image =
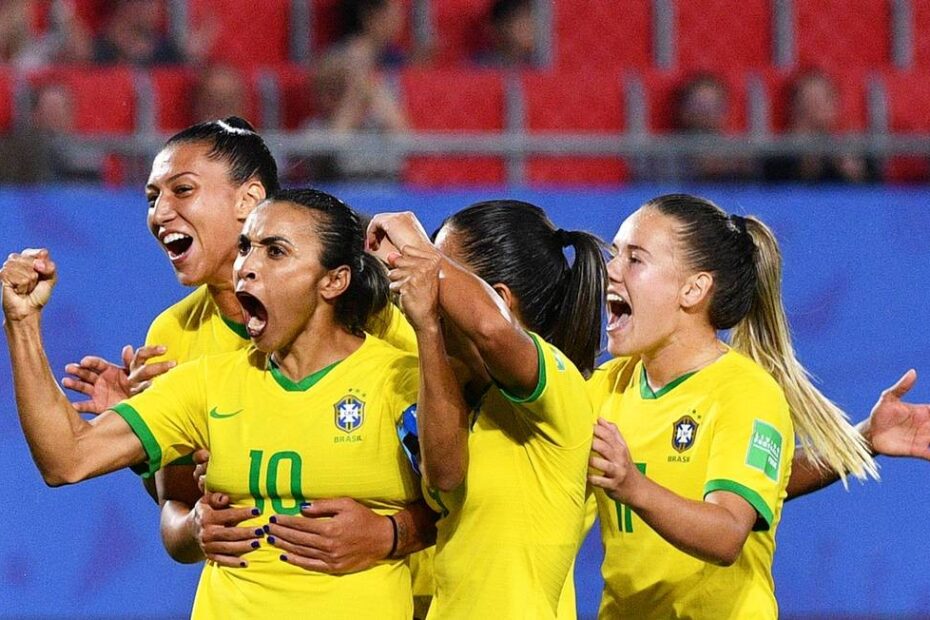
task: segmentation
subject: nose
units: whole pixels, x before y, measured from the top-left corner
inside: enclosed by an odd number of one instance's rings
[[[176,212],[169,196],[162,194],[156,200],[153,208],[150,214],[152,224],[156,226],[162,226],[174,219]]]
[[[618,282],[622,280],[623,276],[622,272],[623,262],[619,255],[613,257],[607,264],[607,269],[608,279],[612,282]]]
[[[257,273],[255,265],[257,259],[253,257],[256,253],[250,249],[246,255],[238,255],[234,264],[234,273],[237,281],[245,280],[252,281],[257,280]]]

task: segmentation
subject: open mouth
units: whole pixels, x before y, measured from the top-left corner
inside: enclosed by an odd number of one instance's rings
[[[626,299],[619,295],[614,293],[609,293],[607,297],[608,313],[608,318],[607,331],[614,331],[621,330],[629,324],[632,314],[632,308],[630,304]]]
[[[193,239],[191,236],[178,232],[174,232],[166,235],[162,238],[162,242],[166,249],[170,260],[174,261],[182,257],[191,247],[193,243]]]
[[[242,308],[245,321],[246,328],[251,338],[259,338],[267,325],[268,314],[266,309],[263,304],[259,299],[247,292],[241,291],[235,294]]]

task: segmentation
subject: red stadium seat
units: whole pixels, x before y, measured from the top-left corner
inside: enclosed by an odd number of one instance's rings
[[[490,27],[489,15],[493,0],[432,0],[431,6],[437,51],[437,61],[442,64],[451,64],[467,62],[476,54],[488,36]]]
[[[210,61],[245,67],[277,64],[288,61],[289,56],[289,24],[290,0],[264,0],[260,2],[243,2],[239,0],[190,0],[190,21],[197,27],[217,28],[216,37],[208,56]]]
[[[288,65],[276,68],[274,73],[277,80],[278,90],[280,97],[280,107],[282,128],[288,130],[298,130],[302,128],[307,119],[313,116],[313,101],[311,83],[311,73],[306,68],[296,65]]]
[[[919,133],[924,134],[930,133],[930,110],[926,103],[930,97],[930,72],[924,70],[915,72],[889,72],[883,77],[888,107],[888,129],[893,134]],[[930,161],[925,157],[895,157],[887,164],[886,180],[898,182],[927,182],[930,178]]]
[[[135,128],[136,94],[131,69],[125,67],[99,68],[81,68],[62,68],[38,72],[31,75],[28,79],[34,88],[49,84],[62,84],[68,87],[75,104],[75,131],[81,134],[131,134]]]
[[[620,79],[615,72],[526,73],[522,79],[526,114],[526,129],[531,133],[619,133],[624,129],[623,94]],[[617,184],[627,177],[624,162],[618,157],[567,157],[539,156],[527,159],[526,174],[527,181],[532,184]]]
[[[555,59],[557,67],[569,69],[585,66],[612,71],[633,67],[647,67],[651,62],[652,26],[652,3],[648,0],[627,0],[621,4],[597,0],[562,0],[554,5],[554,33]]]
[[[800,67],[818,67],[826,69],[844,69],[852,67],[883,67],[889,64],[891,47],[890,28],[890,0],[796,0],[794,4],[797,62]]]
[[[150,73],[154,93],[155,119],[156,130],[163,132],[174,133],[202,119],[194,118],[194,100],[198,86],[198,74],[194,69],[182,68],[155,68]],[[262,121],[257,88],[257,75],[253,73],[243,75],[246,88],[246,119],[257,127],[262,127]]]
[[[12,124],[14,113],[12,77],[10,70],[6,68],[0,68],[0,132],[7,132],[12,128]]]
[[[911,4],[913,15],[912,24],[913,46],[913,57],[914,65],[918,67],[930,67],[930,0],[911,0]]]
[[[690,79],[698,74],[682,71],[665,71],[654,70],[644,72],[642,77],[646,101],[647,127],[651,132],[664,133],[675,131],[676,125],[675,114],[679,89]],[[713,75],[721,80],[727,89],[729,97],[728,118],[726,128],[729,133],[744,133],[747,129],[747,100],[746,75],[741,72],[717,73]]]
[[[843,132],[861,132],[866,130],[868,126],[867,89],[867,72],[863,70],[849,70],[844,72],[827,72],[837,87],[840,102],[839,123],[838,131]],[[796,72],[769,70],[761,74],[767,91],[769,106],[769,116],[772,130],[778,133],[783,132],[788,128],[790,111],[790,91],[792,83],[800,74]]]
[[[414,129],[421,132],[452,133],[474,133],[501,132],[504,127],[504,95],[502,77],[498,72],[411,69],[403,72],[400,79],[403,103]],[[415,156],[408,160],[404,176],[405,181],[416,185],[471,184],[499,184],[505,181],[505,166],[502,158],[482,156]]]
[[[712,70],[724,68],[728,70],[743,67],[761,67],[771,64],[772,36],[772,9],[770,0],[707,0],[700,2],[686,0],[676,3],[676,42],[679,67],[688,70]]]

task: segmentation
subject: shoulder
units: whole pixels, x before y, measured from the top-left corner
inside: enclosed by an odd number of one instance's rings
[[[748,357],[732,349],[721,359],[715,374],[720,377],[715,382],[715,389],[721,402],[725,404],[741,404],[740,409],[745,408],[745,403],[751,402],[754,408],[782,410],[787,416],[788,406],[783,389],[771,375],[757,363]]]
[[[174,333],[180,326],[186,323],[188,318],[201,312],[211,301],[206,286],[201,286],[179,301],[162,311],[153,321],[149,329],[149,339],[156,334]]]

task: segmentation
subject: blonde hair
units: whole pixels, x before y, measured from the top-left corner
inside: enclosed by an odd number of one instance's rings
[[[770,373],[784,390],[799,441],[809,458],[817,467],[830,469],[839,474],[846,486],[849,474],[861,479],[871,476],[878,479],[878,469],[862,436],[849,422],[848,416],[814,386],[810,375],[796,357],[791,340],[790,331],[782,300],[782,258],[775,236],[764,223],[753,217],[746,217],[743,221],[756,249],[754,262],[757,280],[750,311],[731,329],[731,346],[748,356]]]

